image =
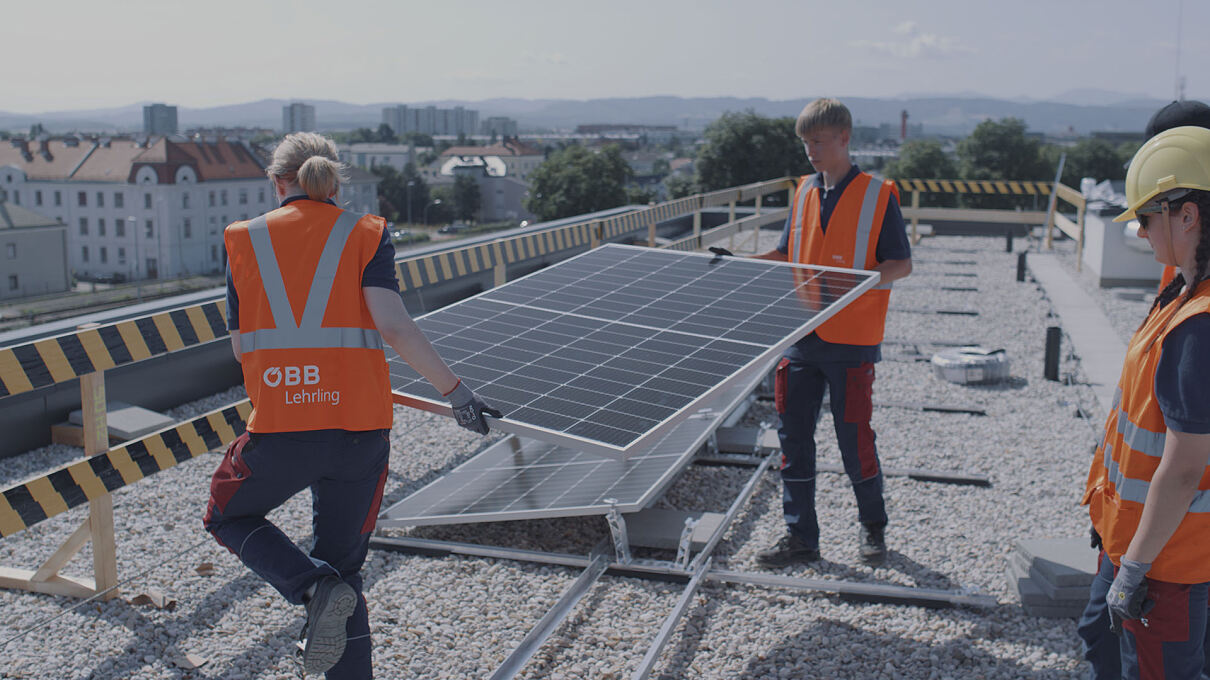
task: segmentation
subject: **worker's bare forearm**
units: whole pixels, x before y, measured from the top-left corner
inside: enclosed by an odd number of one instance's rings
[[[389,345],[414,369],[444,395],[456,388],[457,378],[407,312],[398,293],[384,288],[366,287],[363,290],[367,306],[375,324],[384,341]]]
[[[880,284],[886,284],[904,278],[911,274],[912,270],[912,261],[909,259],[889,260],[883,261],[874,268],[880,275]]]

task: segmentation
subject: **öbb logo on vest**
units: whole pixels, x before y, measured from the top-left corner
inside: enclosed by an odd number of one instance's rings
[[[274,389],[280,385],[287,387],[318,385],[321,380],[319,368],[313,364],[302,366],[272,366],[263,371],[262,378],[265,385]],[[311,404],[325,404],[335,406],[340,405],[341,393],[335,390],[326,390],[318,386],[312,389],[284,390],[284,402],[288,405]]]
[[[262,378],[265,384],[270,387],[276,387],[284,382],[285,386],[295,386],[301,384],[312,385],[320,382],[319,370],[317,366],[311,365],[301,366],[269,367],[263,373]]]

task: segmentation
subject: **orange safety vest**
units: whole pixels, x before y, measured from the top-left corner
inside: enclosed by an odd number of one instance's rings
[[[822,229],[820,190],[813,175],[803,177],[796,192],[791,221],[792,228],[788,245],[788,259],[794,263],[870,270],[877,266],[876,248],[891,195],[899,198],[895,183],[888,181],[876,181],[869,173],[859,172],[847,185],[831,214],[826,232]],[[816,328],[815,332],[826,342],[855,345],[878,345],[883,338],[891,286],[888,282],[868,291]]]
[[[1170,265],[1166,265],[1163,269],[1157,292],[1162,292],[1165,287],[1174,279],[1177,272],[1177,267]]]
[[[1210,285],[1203,284],[1192,299],[1180,306],[1180,298],[1151,314],[1129,343],[1116,397],[1106,422],[1104,438],[1092,462],[1082,503],[1088,505],[1092,523],[1102,539],[1104,549],[1114,564],[1119,564],[1137,529],[1152,478],[1162,459],[1167,428],[1154,391],[1155,375],[1166,335],[1185,320],[1197,314],[1210,312]],[[1148,576],[1161,581],[1186,584],[1210,582],[1210,488],[1210,466],[1206,467],[1198,486],[1198,490],[1186,515],[1164,548],[1154,560]]]
[[[223,233],[232,277],[239,300],[239,336],[244,383],[254,408],[246,429],[259,433],[335,429],[354,431],[391,428],[393,414],[389,373],[381,339],[365,302],[361,283],[363,271],[379,247],[386,222],[381,217],[355,214],[325,203],[303,199],[248,221],[231,224]]]

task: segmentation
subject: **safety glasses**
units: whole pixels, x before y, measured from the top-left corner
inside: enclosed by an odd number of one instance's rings
[[[1179,189],[1168,193],[1160,199],[1136,208],[1134,212],[1139,222],[1141,228],[1146,229],[1150,216],[1164,214],[1171,210],[1173,204],[1183,198],[1190,193],[1190,189]]]

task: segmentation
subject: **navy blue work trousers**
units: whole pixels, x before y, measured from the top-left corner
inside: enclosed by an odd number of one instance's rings
[[[1106,597],[1116,573],[1117,566],[1101,551],[1098,572],[1090,588],[1090,599],[1079,621],[1078,632],[1084,643],[1084,655],[1091,665],[1089,677],[1093,680],[1193,680],[1210,676],[1210,658],[1206,655],[1210,645],[1210,628],[1207,624],[1210,592],[1210,584],[1178,584],[1147,579],[1148,599],[1155,602],[1146,615],[1146,625],[1140,620],[1124,621],[1121,637],[1111,632]]]
[[[389,458],[389,430],[360,431],[321,430],[304,432],[251,434],[246,444],[231,446],[212,479],[210,500],[204,522],[207,531],[292,604],[302,604],[305,590],[327,574],[338,576],[357,591],[359,602],[347,625],[348,643],[342,659],[325,674],[329,680],[372,678],[370,630],[360,574],[380,506]],[[306,487],[312,489],[313,545],[308,555],[265,516]]]
[[[816,459],[815,430],[826,387],[829,393],[836,434],[845,471],[851,482],[856,496],[859,521],[874,525],[886,525],[887,518],[883,496],[883,480],[871,425],[874,364],[869,362],[811,363],[790,355],[781,361],[776,378],[778,391],[777,400],[780,417],[779,437],[782,450],[783,511],[789,530],[810,548],[819,548],[819,528],[815,509]]]

